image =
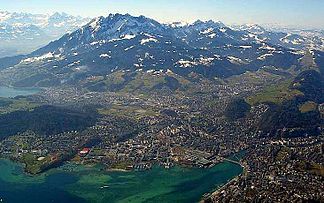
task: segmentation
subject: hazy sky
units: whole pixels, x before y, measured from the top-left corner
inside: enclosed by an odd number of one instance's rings
[[[278,24],[286,26],[305,27],[314,27],[324,29],[324,0],[0,0],[0,9],[9,11],[39,13],[52,13],[56,11],[77,15],[93,17],[102,15],[106,16],[110,13],[129,13],[133,15],[144,15],[155,19],[162,22],[181,21],[191,22],[197,19],[206,20],[210,19],[223,22],[229,24],[258,23],[259,24]]]

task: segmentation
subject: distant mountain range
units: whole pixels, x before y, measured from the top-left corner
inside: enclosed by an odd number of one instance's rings
[[[0,82],[16,86],[39,86],[44,87],[62,85],[79,85],[96,91],[103,90],[137,89],[143,87],[143,77],[151,77],[150,81],[160,81],[149,85],[150,88],[163,87],[174,89],[181,88],[181,82],[198,80],[196,76],[209,79],[222,78],[241,74],[247,71],[255,71],[267,67],[273,67],[284,70],[301,68],[300,60],[305,53],[303,49],[310,46],[300,35],[271,32],[255,25],[247,25],[233,29],[220,22],[208,21],[197,21],[192,24],[162,24],[154,20],[143,16],[135,17],[128,14],[111,14],[107,17],[100,17],[93,19],[88,23],[75,31],[66,34],[59,39],[27,55],[0,60]],[[60,21],[51,22],[44,25],[42,30],[46,35],[46,30]],[[55,19],[61,19],[57,16],[64,16],[69,19],[74,18],[65,14],[57,15]],[[159,80],[151,79],[158,76]]]
[[[52,40],[57,39],[68,32],[71,32],[75,30],[88,22],[90,19],[77,16],[72,16],[65,13],[55,13],[52,15],[35,14],[23,13],[12,13],[4,11],[0,11],[0,57],[11,56],[19,54],[26,54],[31,52],[38,48],[47,44]]]
[[[79,16],[74,16],[64,13],[55,13],[51,15],[22,13],[0,11],[0,58],[8,56],[12,56],[20,54],[27,54],[47,44],[51,41],[59,38],[65,34],[74,31],[89,22],[92,19]],[[282,30],[278,28],[265,29],[257,25],[249,24],[250,25],[232,26],[235,30],[248,32],[249,34],[248,38],[253,38],[257,40],[289,48],[302,49],[308,47],[318,50],[324,50],[324,31],[308,30],[286,29]],[[188,28],[187,30],[193,27],[202,26],[207,26],[212,23],[217,24],[221,27],[228,27],[223,24],[224,23],[211,21],[205,22],[198,21],[193,24],[177,22],[164,26],[176,29]]]
[[[236,29],[245,31],[249,32],[251,36],[255,35],[256,39],[258,39],[269,43],[278,45],[293,49],[304,49],[308,48],[309,49],[324,50],[324,32],[321,30],[308,30],[288,29],[276,28],[266,29],[258,25],[254,24],[246,24],[248,25],[235,26]]]

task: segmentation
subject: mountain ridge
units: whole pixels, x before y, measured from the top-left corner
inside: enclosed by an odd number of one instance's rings
[[[93,86],[93,77],[98,82],[101,90],[103,84],[107,84],[106,80],[107,76],[115,72],[123,73],[128,72],[137,75],[141,72],[147,74],[161,74],[167,76],[170,71],[179,78],[183,77],[190,82],[192,74],[197,74],[201,77],[211,80],[218,78],[225,78],[235,75],[239,75],[248,71],[256,71],[266,67],[275,67],[286,71],[291,68],[295,69],[301,65],[299,59],[304,55],[303,51],[295,51],[282,46],[276,45],[257,39],[248,32],[230,28],[220,22],[208,21],[200,21],[180,27],[162,24],[152,19],[141,16],[136,17],[128,14],[111,14],[106,17],[98,17],[93,19],[85,25],[73,32],[67,34],[30,54],[21,57],[18,63],[8,63],[9,59],[4,62],[10,66],[2,65],[0,79],[5,83],[15,86],[35,86],[46,87],[65,84],[74,85]],[[129,80],[133,80],[138,77],[125,77]]]

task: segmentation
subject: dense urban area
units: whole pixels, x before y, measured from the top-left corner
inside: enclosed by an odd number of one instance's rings
[[[215,92],[196,96],[187,96],[181,93],[171,96],[167,94],[153,95],[149,97],[145,95],[136,96],[129,94],[89,92],[75,88],[58,88],[46,89],[42,93],[27,97],[28,102],[36,104],[62,106],[67,106],[71,109],[86,109],[95,106],[100,115],[94,125],[78,131],[69,131],[43,136],[31,130],[21,132],[2,140],[0,144],[0,151],[3,156],[24,163],[26,172],[33,174],[41,173],[51,168],[58,166],[67,161],[89,165],[102,164],[109,170],[125,171],[130,170],[149,170],[154,164],[158,164],[167,169],[175,165],[205,168],[212,167],[218,163],[228,161],[241,165],[245,171],[241,175],[214,192],[204,196],[202,201],[209,202],[241,202],[266,201],[271,202],[311,200],[318,201],[323,201],[323,135],[297,138],[289,138],[274,136],[264,136],[255,127],[269,107],[265,104],[261,104],[251,107],[249,115],[243,119],[232,120],[223,115],[230,109],[223,107],[229,105],[230,101],[238,96],[258,91],[260,87],[251,88],[243,85],[240,80],[237,84],[208,87]],[[244,153],[243,158],[228,158],[232,155]]]

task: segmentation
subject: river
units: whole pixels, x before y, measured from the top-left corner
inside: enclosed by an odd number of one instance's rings
[[[123,203],[129,202],[133,203],[146,202],[176,202],[180,203],[197,202],[201,199],[202,195],[215,189],[221,186],[233,178],[242,173],[242,169],[239,165],[228,162],[221,163],[209,169],[205,169],[174,167],[170,169],[165,169],[156,165],[150,170],[142,172],[108,172],[100,170],[100,167],[89,167],[77,165],[69,163],[59,168],[53,169],[45,173],[35,176],[29,176],[24,173],[21,165],[8,160],[0,159],[0,200],[2,197],[3,202],[20,202],[31,203],[58,202],[63,203],[67,202],[71,203],[76,202],[118,202]]]

